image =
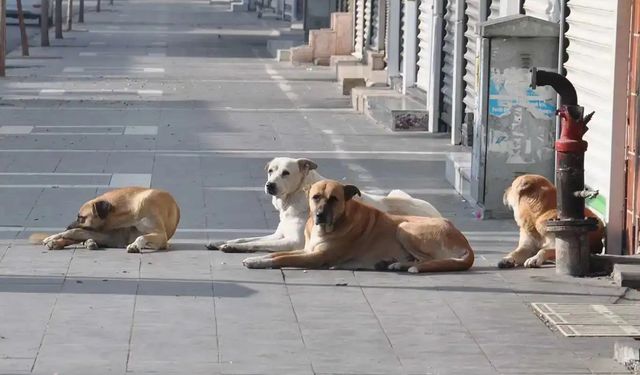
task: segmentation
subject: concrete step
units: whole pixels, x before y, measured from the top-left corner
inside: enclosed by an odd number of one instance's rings
[[[290,49],[297,46],[304,45],[304,41],[303,37],[296,39],[273,39],[267,41],[267,50],[272,57],[277,58],[286,54],[288,56]],[[283,59],[278,61],[284,61]]]
[[[471,177],[470,178],[471,170],[471,151],[463,153],[453,153],[448,155],[446,162],[446,181],[453,186],[457,192],[463,196],[463,197],[474,206],[475,202],[471,195],[471,183],[470,185]]]
[[[243,0],[245,1],[233,2],[231,4],[231,12],[245,12],[249,10],[249,0]]]
[[[384,89],[389,95],[364,95],[364,103],[365,113],[374,120],[392,131],[428,131],[428,113],[426,109],[426,104],[422,104],[407,96],[403,95],[399,95],[388,87]]]
[[[330,57],[317,57],[319,58],[314,58],[314,65],[323,66],[329,66],[330,64]]]
[[[615,264],[613,270],[612,276],[617,285],[623,287],[640,288],[640,264]]]
[[[616,340],[614,348],[614,359],[636,373],[640,373],[640,340],[631,338]]]

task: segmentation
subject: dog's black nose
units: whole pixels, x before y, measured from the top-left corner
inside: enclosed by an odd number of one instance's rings
[[[271,182],[270,182],[265,185],[268,194],[275,195],[277,191],[276,184]]]
[[[315,223],[318,224],[325,224],[326,222],[326,218],[324,214],[320,212],[315,214]]]

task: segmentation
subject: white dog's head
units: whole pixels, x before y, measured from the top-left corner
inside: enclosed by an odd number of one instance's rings
[[[270,195],[277,196],[281,196],[293,193],[300,188],[304,179],[310,171],[317,168],[317,164],[308,159],[297,159],[285,157],[278,157],[270,161],[265,168],[267,172],[267,181],[265,185],[265,192]]]

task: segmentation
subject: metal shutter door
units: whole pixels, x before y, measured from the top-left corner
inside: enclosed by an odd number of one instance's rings
[[[490,10],[489,14],[488,19],[492,19],[499,18],[500,16],[500,0],[490,0]]]
[[[385,0],[385,18],[384,39],[385,63],[389,64],[388,63],[389,37],[390,12],[391,5],[390,2],[392,0]]]
[[[420,4],[418,16],[418,42],[417,79],[416,84],[420,89],[428,90],[429,80],[431,72],[431,51],[432,53],[431,43],[433,20],[433,0],[422,0]]]
[[[480,22],[482,22],[486,11],[481,10],[481,0],[467,0],[467,5],[465,10],[465,14],[467,18],[467,28],[465,32],[466,44],[466,49],[464,54],[465,64],[465,69],[463,78],[465,83],[465,89],[463,101],[465,108],[464,113],[474,112],[476,105],[477,90],[476,85],[476,70],[477,36],[477,29]]]
[[[367,47],[370,45],[371,39],[370,39],[372,24],[371,26],[372,16],[372,8],[371,10],[373,0],[365,0],[364,13],[364,46]]]
[[[526,15],[542,19],[549,21],[558,22],[559,18],[559,7],[558,0],[525,0],[523,6]]]
[[[584,106],[586,112],[595,111],[595,115],[589,125],[589,130],[585,135],[585,139],[589,144],[589,148],[585,155],[585,184],[594,189],[598,189],[605,200],[609,198],[611,157],[612,147],[623,147],[619,145],[612,145],[612,127],[611,123],[613,106],[614,60],[616,25],[616,11],[617,1],[587,0],[571,0],[568,4],[570,12],[567,18],[568,30],[565,35],[569,42],[566,51],[568,59],[565,65],[567,77],[575,86],[580,106]]]
[[[442,83],[441,87],[442,101],[440,117],[441,122],[445,123],[447,130],[451,129],[453,95],[454,73],[454,51],[456,11],[457,0],[448,0],[445,11],[444,20],[445,26],[444,35],[443,52]]]
[[[404,74],[404,33],[406,21],[405,16],[406,18],[405,11],[405,0],[400,0],[400,28],[399,43],[400,41],[399,48],[399,69],[401,74]]]
[[[355,34],[354,51],[354,55],[359,58],[362,58],[363,54],[364,42],[364,14],[365,0],[356,0],[355,7]]]
[[[378,37],[379,23],[380,19],[379,18],[379,0],[371,0],[371,21],[370,34],[369,39],[371,48],[378,51],[379,43]]]

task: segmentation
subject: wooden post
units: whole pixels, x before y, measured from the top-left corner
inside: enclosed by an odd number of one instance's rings
[[[29,56],[29,52],[28,39],[25,25],[24,20],[24,16],[22,6],[22,0],[16,0],[17,9],[19,25],[20,32],[21,38],[21,44],[22,56]]]
[[[5,77],[6,71],[5,71],[6,37],[6,0],[0,0],[0,77]]]
[[[67,0],[67,17],[66,21],[67,23],[66,27],[66,31],[70,31],[72,30],[73,18],[73,0]]]
[[[79,0],[79,12],[78,23],[84,23],[84,0]]]
[[[55,15],[54,13],[55,21],[54,19],[55,27],[55,38],[58,39],[63,39],[62,26],[62,0],[55,0]]]
[[[41,16],[40,20],[41,36],[41,46],[46,47],[50,46],[49,37],[49,0],[41,0]]]

